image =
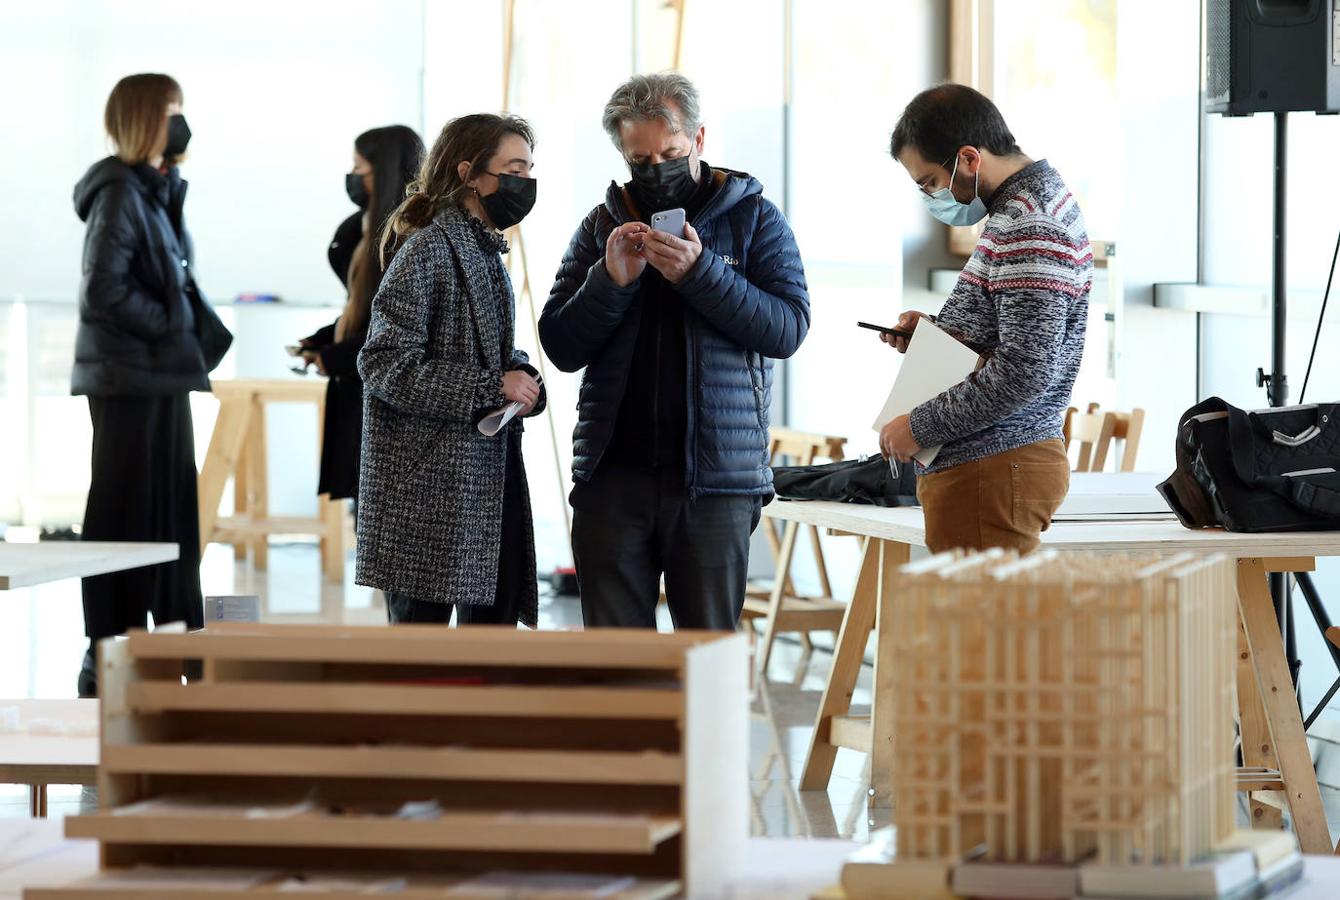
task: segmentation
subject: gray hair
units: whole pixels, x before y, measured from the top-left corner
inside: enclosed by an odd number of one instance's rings
[[[636,75],[616,89],[604,109],[602,125],[617,148],[622,152],[621,129],[624,122],[646,121],[655,118],[663,119],[675,132],[696,133],[701,124],[698,91],[689,79],[675,72],[665,72],[647,75]]]

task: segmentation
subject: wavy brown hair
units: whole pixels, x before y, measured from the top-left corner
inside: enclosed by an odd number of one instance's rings
[[[462,116],[451,120],[445,125],[424,160],[417,177],[408,188],[408,195],[387,221],[381,235],[380,254],[383,267],[387,264],[388,248],[397,247],[405,238],[429,224],[442,210],[450,206],[461,206],[466,186],[458,171],[459,162],[469,161],[471,173],[484,169],[507,135],[518,135],[533,149],[535,144],[534,133],[529,123],[520,117],[485,113]]]
[[[104,114],[104,126],[116,149],[116,154],[125,164],[134,165],[149,160],[166,142],[167,121],[166,112],[168,105],[174,102],[181,103],[183,98],[181,87],[171,76],[154,72],[127,76],[118,81],[108,98]]]

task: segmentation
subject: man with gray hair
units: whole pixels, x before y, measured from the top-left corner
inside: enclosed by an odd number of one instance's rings
[[[571,372],[584,368],[574,440],[573,547],[586,626],[654,627],[661,577],[676,628],[734,629],[744,604],[750,535],[773,491],[767,446],[774,359],[792,356],[808,332],[809,308],[804,272],[792,231],[779,210],[762,196],[762,185],[748,174],[709,166],[702,158],[705,139],[696,88],[681,74],[636,75],[616,90],[604,110],[603,125],[632,172],[628,184],[611,183],[604,203],[588,213],[572,238],[539,323],[542,347],[558,368]]]

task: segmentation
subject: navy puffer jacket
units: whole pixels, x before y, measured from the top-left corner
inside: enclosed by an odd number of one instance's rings
[[[773,495],[768,457],[768,429],[774,359],[790,357],[799,347],[809,328],[809,301],[801,259],[792,231],[780,211],[762,196],[762,185],[749,175],[714,167],[715,193],[692,223],[704,248],[694,267],[674,289],[684,303],[688,409],[685,486],[690,495]],[[614,229],[632,219],[619,184],[611,184],[605,203],[588,214],[573,237],[539,322],[543,348],[557,367],[570,372],[584,368],[574,438],[573,480],[586,481],[593,476],[613,433],[637,340],[642,304],[640,281],[620,289],[605,271],[605,241]]]

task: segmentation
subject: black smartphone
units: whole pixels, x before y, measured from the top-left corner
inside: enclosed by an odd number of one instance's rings
[[[913,336],[912,332],[881,326],[865,322],[858,321],[858,327],[864,328],[882,333],[904,338],[910,340]]]

